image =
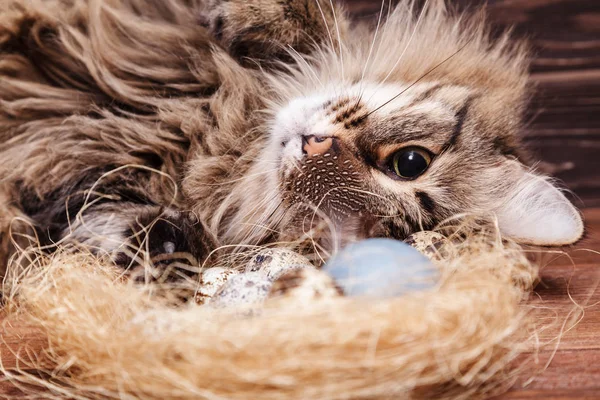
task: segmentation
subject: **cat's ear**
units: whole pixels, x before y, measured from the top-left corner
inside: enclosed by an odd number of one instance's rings
[[[538,245],[562,245],[571,244],[581,239],[584,232],[584,227],[581,215],[559,189],[552,185],[547,178],[535,174],[531,172],[521,171],[520,178],[509,190],[496,211],[499,227],[502,234],[522,243]]]

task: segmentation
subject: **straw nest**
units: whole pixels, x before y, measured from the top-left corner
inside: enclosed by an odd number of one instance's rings
[[[38,329],[48,339],[46,348],[34,356],[22,350],[21,371],[3,371],[14,382],[44,388],[47,397],[91,399],[100,398],[190,399],[313,399],[431,398],[454,399],[486,397],[506,389],[513,381],[517,356],[530,348],[534,329],[523,303],[537,278],[537,270],[516,244],[504,242],[497,235],[470,234],[468,240],[452,241],[452,256],[440,259],[441,279],[435,288],[386,299],[340,297],[301,302],[283,297],[267,301],[258,312],[247,313],[228,309],[215,309],[188,303],[176,305],[175,299],[159,283],[137,284],[123,278],[120,271],[104,260],[66,249],[51,256],[29,253],[25,271],[6,281],[4,289],[8,324],[17,321]],[[46,372],[48,380],[26,372],[33,368]]]

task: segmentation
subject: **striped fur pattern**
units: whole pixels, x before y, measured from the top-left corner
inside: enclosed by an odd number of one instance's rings
[[[306,236],[320,222],[327,224],[329,234],[345,240],[375,236],[402,238],[413,231],[430,227],[458,213],[495,214],[502,231],[522,241],[539,244],[562,244],[577,241],[584,230],[579,213],[548,180],[530,171],[517,136],[528,96],[526,51],[522,45],[511,43],[507,34],[490,41],[482,14],[466,17],[451,11],[440,1],[428,1],[423,8],[408,0],[382,14],[374,26],[351,23],[340,7],[324,0],[26,0],[8,0],[0,6],[0,238],[4,261],[34,233],[49,249],[61,242],[79,243],[128,263],[135,245],[152,243],[151,254],[191,251],[200,260],[220,246],[259,245]],[[389,167],[388,159],[411,145],[426,150],[432,158],[426,171],[414,179],[400,179]],[[331,151],[307,155],[307,140],[330,141]]]

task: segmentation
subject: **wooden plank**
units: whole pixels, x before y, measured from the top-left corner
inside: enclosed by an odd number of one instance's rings
[[[9,324],[3,323],[0,329],[0,356],[3,366],[8,369],[14,369],[24,367],[23,361],[32,360],[35,354],[39,354],[40,350],[46,346],[47,342],[39,332],[25,325],[17,323],[15,324]],[[3,321],[4,315],[0,312],[0,321]]]
[[[566,317],[571,311],[575,312],[579,306],[584,308],[583,318],[575,327],[562,336],[557,351],[553,354],[555,343],[544,349],[539,354],[540,368],[551,359],[550,365],[529,382],[530,376],[523,374],[510,392],[496,399],[600,399],[600,255],[597,251],[600,250],[600,209],[587,209],[584,215],[588,231],[588,237],[575,247],[569,250],[569,256],[552,257],[541,271],[541,282],[536,288],[531,304],[548,308],[547,316],[555,312],[558,314],[556,326],[540,336],[541,341],[547,341],[557,336]]]
[[[567,391],[561,390],[533,390],[525,392],[516,392],[508,393],[502,397],[502,399],[509,400],[528,400],[532,399],[555,400],[598,400],[600,397],[600,391],[593,389],[591,390],[571,390]]]
[[[0,359],[4,368],[14,371],[21,370],[32,372],[23,361],[36,359],[46,346],[47,342],[41,334],[36,330],[22,324],[7,324],[4,318],[4,314],[0,311]],[[19,387],[6,380],[7,378],[0,372],[0,398],[13,399],[21,397],[25,394]]]

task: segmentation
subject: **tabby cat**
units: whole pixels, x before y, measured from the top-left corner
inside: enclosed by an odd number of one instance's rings
[[[404,1],[394,7],[383,4],[379,18],[369,24],[351,21],[340,6],[324,0],[7,0],[0,5],[0,225],[3,262],[32,237],[50,249],[58,243],[78,243],[127,265],[136,258],[135,248],[141,245],[152,255],[190,253],[202,261],[214,250],[297,240],[323,228],[338,243],[368,237],[404,238],[416,230],[428,229],[457,214],[496,215],[500,232],[521,242],[539,245],[574,244],[584,233],[581,215],[549,180],[526,166],[528,158],[517,136],[528,97],[527,52],[522,44],[512,42],[506,34],[490,40],[482,13],[467,17],[451,10],[440,1]]]

